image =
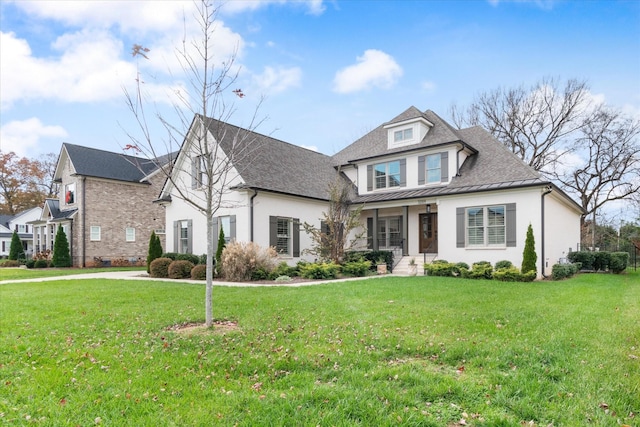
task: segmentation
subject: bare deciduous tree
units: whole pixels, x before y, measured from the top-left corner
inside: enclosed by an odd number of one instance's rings
[[[45,198],[53,196],[56,190],[56,185],[53,181],[53,174],[55,170],[55,164],[47,161],[56,156],[52,154],[46,155],[43,160],[30,159],[25,157],[20,158],[14,152],[0,153],[0,213],[14,215],[26,209],[42,206]]]
[[[592,216],[592,223],[596,225],[596,212],[611,201],[624,199],[637,195],[640,190],[640,136],[640,122],[625,116],[620,112],[601,106],[586,120],[580,131],[581,135],[576,141],[576,154],[584,164],[568,171],[564,168],[555,171],[554,175],[564,189],[577,195],[587,217]],[[595,246],[595,233],[591,233],[593,237],[592,245]]]
[[[336,180],[329,185],[329,205],[328,212],[323,212],[322,224],[320,230],[307,222],[303,224],[304,231],[311,236],[313,243],[312,247],[304,251],[323,260],[329,260],[339,264],[343,261],[345,252],[351,250],[358,242],[365,231],[358,233],[350,239],[351,232],[361,227],[360,216],[363,206],[351,210],[351,195],[353,188],[349,181],[339,175]]]
[[[573,148],[571,135],[580,128],[589,108],[588,87],[586,82],[575,79],[567,80],[563,86],[555,78],[544,78],[528,89],[523,86],[512,88],[500,88],[480,94],[467,109],[462,110],[455,106],[451,106],[451,113],[454,124],[459,128],[479,125],[491,132],[494,136],[524,161],[535,169],[544,173]]]
[[[192,40],[184,39],[176,54],[182,70],[187,76],[187,88],[172,95],[177,97],[173,106],[180,123],[172,123],[170,119],[158,113],[157,117],[167,134],[162,142],[153,139],[147,119],[141,79],[138,77],[135,94],[125,91],[128,106],[134,116],[142,136],[127,132],[132,143],[129,147],[151,158],[158,158],[182,145],[182,141],[190,141],[189,149],[180,153],[178,160],[182,159],[180,173],[172,173],[172,167],[162,169],[174,191],[175,196],[183,200],[206,217],[206,233],[207,245],[205,309],[207,326],[213,326],[213,265],[218,234],[214,227],[213,217],[219,209],[226,206],[225,196],[229,193],[231,184],[236,177],[234,165],[249,157],[254,149],[255,135],[252,131],[261,123],[255,119],[260,103],[256,107],[250,122],[244,129],[225,126],[236,110],[234,102],[227,98],[240,99],[244,97],[242,90],[234,87],[237,80],[239,69],[235,63],[236,53],[222,61],[216,59],[214,44],[218,10],[210,0],[199,0],[194,3],[196,11],[193,17],[200,34]],[[139,45],[134,45],[131,55],[147,59],[153,54],[150,50]],[[185,33],[193,23],[185,19]]]

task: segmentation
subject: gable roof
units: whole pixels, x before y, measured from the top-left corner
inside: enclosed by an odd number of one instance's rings
[[[101,178],[129,182],[144,182],[147,177],[172,158],[171,154],[153,159],[148,159],[81,146],[67,143],[63,143],[62,148],[57,167],[60,167],[61,159],[65,156],[69,159],[76,174],[89,177]],[[55,179],[61,179],[61,172],[57,169],[55,175]]]
[[[223,135],[219,143],[227,156],[234,154],[233,165],[244,181],[244,186],[257,189],[324,200],[329,200],[328,190],[329,184],[339,176],[333,165],[332,157],[261,134],[210,118],[206,118],[206,125],[212,135]],[[238,146],[233,147],[234,141],[240,141]],[[225,132],[220,132],[220,127],[224,128]]]
[[[361,160],[413,150],[439,146],[450,143],[454,143],[462,140],[462,138],[456,130],[431,110],[423,112],[412,106],[396,117],[388,122],[384,123],[365,135],[334,155],[333,160],[336,165],[343,165]],[[388,133],[385,127],[392,124],[414,119],[422,118],[433,124],[433,125],[422,140],[418,144],[392,149],[388,149]]]

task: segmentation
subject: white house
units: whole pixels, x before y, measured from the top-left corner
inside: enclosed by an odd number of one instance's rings
[[[305,221],[320,227],[320,219],[328,204],[328,184],[340,176],[350,180],[358,190],[352,201],[354,206],[364,206],[360,217],[368,235],[363,247],[393,250],[397,258],[422,260],[443,259],[453,262],[465,262],[510,260],[517,266],[521,265],[527,227],[532,224],[540,274],[550,275],[552,265],[566,257],[567,253],[578,248],[582,210],[570,197],[519,159],[481,127],[456,130],[432,111],[421,112],[413,106],[394,119],[377,127],[333,156],[328,156],[252,132],[250,155],[234,158],[233,183],[229,192],[224,194],[222,207],[215,215],[215,226],[224,228],[225,236],[242,241],[253,241],[263,246],[275,246],[282,260],[292,263],[305,258],[304,250],[312,243],[298,224]],[[206,253],[205,217],[181,199],[172,184],[167,180],[159,199],[166,207],[167,247],[179,252]],[[203,190],[191,178],[199,163],[191,148],[203,127],[193,124],[176,161],[173,182],[191,183],[192,195]],[[230,147],[238,141],[237,136],[248,131],[207,118],[205,124],[211,138],[217,141],[223,153],[232,154]]]
[[[30,222],[39,218],[42,210],[39,206],[21,212],[13,216],[7,215],[0,216],[0,258],[5,258],[9,256],[12,237],[14,231],[18,233],[26,256],[31,257],[34,251],[33,234],[32,236],[33,227]]]

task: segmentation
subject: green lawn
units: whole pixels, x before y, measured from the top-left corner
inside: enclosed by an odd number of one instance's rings
[[[110,267],[106,268],[53,268],[35,269],[13,268],[0,268],[0,283],[3,281],[50,277],[93,273],[107,271],[124,271],[135,270],[146,271],[146,267]]]
[[[204,286],[150,281],[92,280],[0,285],[0,423],[14,425],[91,426],[310,425],[513,426],[640,425],[640,274],[633,272],[625,275],[583,275],[567,281],[520,284],[431,277],[389,278],[294,288],[214,288],[214,310],[217,318],[237,322],[237,329],[180,333],[166,329],[180,323],[204,320]]]

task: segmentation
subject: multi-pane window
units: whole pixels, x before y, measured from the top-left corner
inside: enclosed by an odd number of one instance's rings
[[[441,156],[440,153],[426,156],[426,173],[427,183],[440,183],[441,179]]]
[[[93,241],[100,241],[101,239],[101,227],[99,226],[91,226],[90,229],[90,240]]]
[[[413,139],[413,128],[405,128],[407,129],[399,130],[394,132],[394,142],[399,142]]]
[[[505,209],[505,205],[497,205],[499,206],[474,207],[466,209],[467,227],[467,242],[469,246],[486,246],[505,245],[506,239],[506,232]]]
[[[127,242],[134,242],[135,240],[135,228],[131,227],[127,227],[125,230],[125,237]]]
[[[374,167],[374,171],[375,189],[391,188],[400,186],[401,178],[400,161],[393,161],[391,162],[376,164]]]
[[[286,218],[278,218],[276,225],[276,235],[277,233],[276,249],[277,253],[281,255],[291,255],[291,223],[290,219]]]
[[[392,217],[388,218],[380,218],[378,221],[378,227],[377,234],[379,247],[384,247],[389,248],[402,246],[401,217]]]
[[[180,221],[179,234],[179,253],[189,253],[189,234],[188,221]]]

